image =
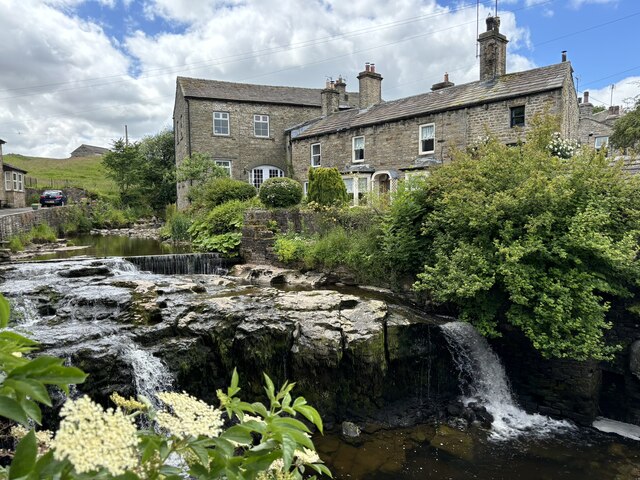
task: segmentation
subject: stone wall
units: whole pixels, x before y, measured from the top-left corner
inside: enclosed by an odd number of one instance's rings
[[[45,222],[55,229],[60,226],[66,221],[67,207],[55,207],[53,208],[44,208],[0,217],[0,241],[6,241],[12,236],[29,231],[32,227]]]
[[[349,170],[356,165],[369,165],[374,171],[397,170],[413,167],[430,158],[446,162],[450,160],[452,150],[462,148],[489,132],[497,136],[499,141],[506,144],[515,143],[523,138],[522,129],[510,127],[510,111],[512,107],[524,105],[527,125],[535,115],[552,114],[559,115],[564,122],[563,130],[572,130],[577,137],[577,100],[573,107],[563,110],[563,95],[570,95],[559,89],[557,90],[455,110],[381,124],[325,135],[292,140],[293,177],[302,182],[307,181],[307,173],[310,166],[310,145],[316,143],[321,143],[321,167],[335,167],[342,171]],[[433,154],[419,155],[419,125],[435,123],[435,150]],[[365,136],[365,158],[363,163],[352,164],[352,139],[356,136]]]
[[[250,210],[245,213],[240,252],[241,257],[246,263],[265,264],[284,266],[278,259],[273,250],[273,246],[276,233],[283,232],[297,232],[316,233],[322,224],[321,216],[313,212],[302,212],[296,208],[289,209],[267,210]]]

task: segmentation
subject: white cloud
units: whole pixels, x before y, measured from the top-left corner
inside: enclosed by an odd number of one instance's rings
[[[64,157],[83,142],[107,147],[113,139],[123,136],[125,123],[133,139],[154,133],[171,124],[176,75],[244,82],[322,88],[327,77],[345,76],[350,91],[358,90],[356,77],[366,61],[375,62],[383,78],[383,97],[388,100],[427,91],[448,72],[451,80],[457,84],[478,80],[479,71],[476,55],[476,7],[444,7],[435,0],[314,0],[216,0],[195,2],[191,0],[144,0],[145,15],[184,27],[184,33],[144,33],[145,18],[130,18],[133,13],[131,0],[97,0],[121,12],[126,33],[120,41],[110,38],[99,25],[73,15],[73,8],[84,0],[1,0],[0,13],[4,25],[0,31],[4,70],[0,78],[0,137],[8,142],[4,151],[36,155]],[[507,71],[516,71],[536,67],[525,54],[531,43],[528,30],[518,25],[514,13],[505,11],[501,14],[501,31],[509,38]],[[479,18],[484,18],[493,11],[483,6]]]
[[[584,5],[591,4],[614,4],[618,3],[619,0],[570,0],[570,3],[571,7],[576,8],[580,8]]]
[[[591,89],[585,88],[581,93],[585,90],[589,91],[590,102],[596,105],[601,105],[606,106],[613,105],[617,105],[629,107],[633,105],[633,99],[640,95],[640,75],[623,79],[613,84],[613,102],[611,103],[612,94],[611,85],[598,89]]]

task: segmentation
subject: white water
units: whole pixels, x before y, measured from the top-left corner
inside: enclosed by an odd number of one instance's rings
[[[452,352],[454,360],[462,376],[468,376],[471,380],[468,384],[462,400],[466,406],[471,402],[477,402],[482,405],[493,415],[494,419],[491,429],[492,438],[496,440],[512,439],[524,434],[536,436],[545,436],[560,431],[574,428],[570,422],[555,420],[539,414],[530,414],[521,409],[513,397],[504,368],[498,357],[486,341],[473,326],[465,322],[451,322],[441,326]]]
[[[172,389],[173,378],[166,366],[161,360],[132,342],[124,347],[124,358],[131,364],[135,379],[136,393],[145,397],[151,401],[157,408],[158,405],[155,395],[160,392]]]

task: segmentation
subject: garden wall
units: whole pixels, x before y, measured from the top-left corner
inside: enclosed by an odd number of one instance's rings
[[[28,232],[33,227],[39,224],[46,223],[55,228],[60,226],[66,221],[67,207],[55,207],[53,208],[45,208],[8,215],[0,217],[0,241],[8,241],[10,237],[21,233]]]

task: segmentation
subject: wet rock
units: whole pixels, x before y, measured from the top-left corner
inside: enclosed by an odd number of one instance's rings
[[[359,437],[361,433],[361,429],[355,424],[348,421],[342,422],[342,435],[349,438],[355,438]]]
[[[106,266],[102,265],[103,266],[85,266],[57,272],[59,276],[67,278],[92,277],[97,276],[114,276],[110,269]]]
[[[472,437],[468,434],[455,428],[452,428],[447,425],[439,425],[435,435],[431,441],[431,446],[439,450],[441,450],[453,456],[469,462],[473,461],[474,457],[474,447]]]

